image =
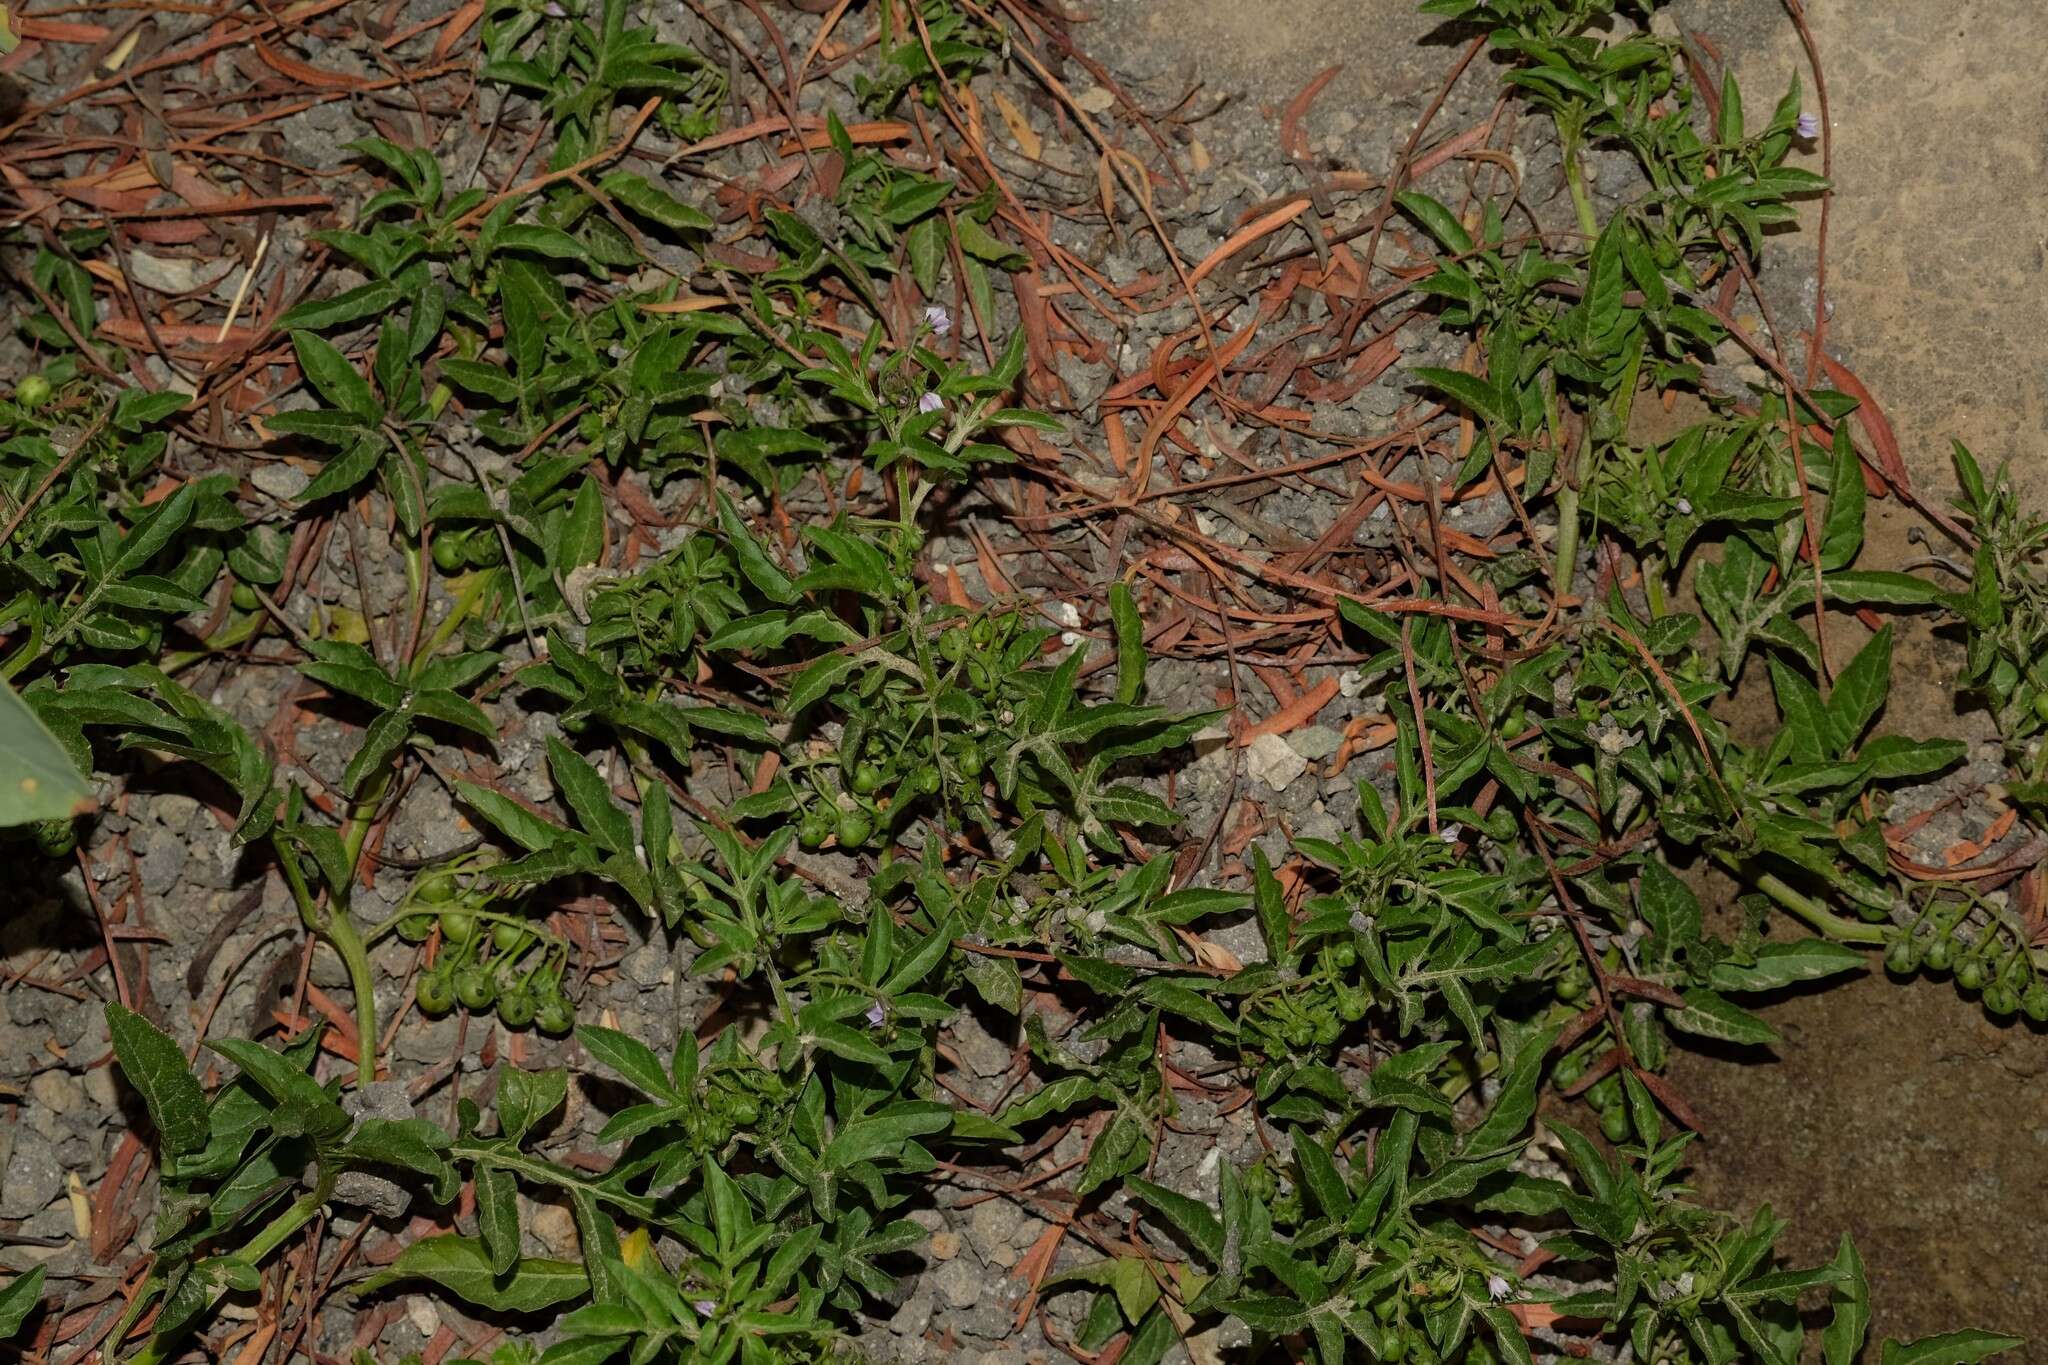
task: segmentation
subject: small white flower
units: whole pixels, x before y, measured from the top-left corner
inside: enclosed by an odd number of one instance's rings
[[[950,315],[944,307],[937,305],[929,305],[923,311],[923,321],[936,336],[943,337],[949,334],[951,325]]]
[[[1061,638],[1063,645],[1071,647],[1079,643],[1083,637],[1077,632],[1082,622],[1078,608],[1073,603],[1061,601],[1054,604],[1049,613],[1057,623],[1066,628],[1062,631]]]
[[[1675,510],[1681,515],[1691,515],[1693,511],[1693,506],[1687,498],[1680,496],[1674,502]]]
[[[1487,1283],[1487,1288],[1490,1299],[1497,1303],[1507,1298],[1512,1293],[1512,1288],[1508,1280],[1503,1276],[1496,1274],[1489,1277]]]
[[[942,411],[944,405],[943,400],[934,392],[927,391],[918,400],[918,412],[926,414]]]
[[[1446,844],[1455,844],[1461,836],[1462,830],[1460,825],[1454,823],[1441,827],[1438,837]]]

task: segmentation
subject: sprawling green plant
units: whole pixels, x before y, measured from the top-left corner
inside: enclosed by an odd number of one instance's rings
[[[1955,766],[1964,745],[1884,734],[1891,627],[1846,652],[1828,606],[1955,616],[2029,820],[2048,818],[2045,532],[1958,450],[1974,562],[1961,589],[1864,562],[1865,481],[1843,394],[1785,385],[1712,401],[1709,420],[1655,444],[1629,435],[1639,392],[1694,383],[1733,332],[1706,282],[1750,269],[1764,235],[1824,182],[1784,163],[1800,127],[1798,86],[1757,126],[1733,84],[1696,90],[1669,42],[1627,29],[1618,0],[1431,0],[1425,10],[1489,33],[1508,88],[1555,122],[1576,230],[1510,237],[1498,199],[1457,210],[1413,189],[1396,200],[1442,255],[1410,285],[1484,360],[1410,373],[1477,428],[1456,484],[1509,468],[1546,536],[1470,570],[1504,613],[1558,621],[1528,648],[1488,646],[1450,610],[1398,616],[1347,596],[1340,613],[1395,721],[1392,783],[1360,783],[1353,831],[1251,852],[1240,882],[1190,885],[1164,841],[1181,820],[1150,775],[1217,718],[1147,702],[1146,626],[1129,582],[1104,585],[1106,647],[1050,627],[1017,595],[971,611],[939,598],[923,570],[947,500],[1062,424],[1017,403],[1024,333],[972,360],[947,351],[949,284],[986,339],[1021,253],[997,236],[995,195],[861,148],[829,114],[831,215],[762,208],[751,273],[705,264],[722,297],[643,287],[653,244],[703,246],[714,219],[658,176],[626,170],[611,139],[641,99],[676,139],[714,132],[726,75],[632,22],[626,4],[490,3],[483,14],[484,78],[535,96],[554,136],[540,180],[501,194],[451,187],[432,154],[370,137],[352,149],[387,186],[323,241],[367,280],[282,317],[310,401],[262,419],[276,447],[324,461],[289,509],[250,522],[225,475],[154,486],[179,395],[98,387],[72,348],[93,322],[87,233],[36,257],[34,280],[67,313],[23,322],[54,359],[17,388],[0,454],[0,665],[1,817],[68,851],[75,799],[58,756],[90,772],[137,748],[208,771],[351,977],[356,1070],[320,1080],[318,1029],[284,1044],[208,1039],[237,1073],[209,1095],[173,1039],[121,1004],[107,1007],[116,1058],[154,1127],[161,1193],[148,1273],[112,1341],[155,1312],[135,1361],[168,1361],[332,1199],[452,1220],[466,1187],[476,1230],[418,1238],[352,1293],[415,1282],[553,1337],[503,1346],[498,1365],[820,1360],[892,1286],[926,1233],[910,1215],[941,1163],[1011,1151],[1065,1122],[1082,1137],[1068,1191],[1082,1210],[1114,1208],[1129,1234],[1041,1287],[1090,1295],[1075,1347],[1147,1365],[1200,1325],[1232,1317],[1275,1359],[1524,1362],[1552,1323],[1658,1362],[1858,1360],[1870,1310],[1856,1249],[1804,1270],[1779,1261],[1780,1220],[1699,1207],[1682,1181],[1691,1113],[1661,1073],[1676,1035],[1764,1045],[1777,1035],[1742,999],[1856,969],[1878,945],[1895,972],[1948,971],[1994,1015],[2048,1019],[2040,910],[1901,879],[1882,824],[1892,793]],[[619,1155],[601,1172],[543,1154],[570,1075],[502,1065],[489,1111],[464,1097],[452,1124],[362,1116],[380,1076],[372,946],[390,934],[420,947],[411,1004],[565,1036],[632,1096],[600,1133]],[[590,947],[547,917],[558,891],[599,891],[695,948],[687,963],[760,1023],[646,1040],[578,1018]],[[361,737],[306,785],[181,673],[282,631],[289,660]],[[389,509],[406,601],[306,617],[282,602],[293,518],[346,496]],[[893,4],[852,92],[870,114],[930,102],[1003,52],[978,6]],[[1173,1061],[1190,1042],[1236,1078],[1273,1144],[1258,1161],[1217,1165],[1217,1204],[1151,1177],[1183,1106]],[[395,911],[366,922],[369,836],[417,778],[445,786],[488,839],[412,871]],[[1013,1020],[1032,1075],[991,1112],[956,1104],[936,1075],[940,1031],[970,1006]],[[500,698],[548,717],[546,806],[484,779],[462,757],[500,744]],[[675,535],[642,561],[615,553],[607,490],[623,477],[687,488]],[[523,1254],[520,1192],[567,1201],[581,1237],[579,1263]],[[1783,724],[1746,744],[1714,712],[1746,677],[1767,679]],[[1967,1331],[1881,1350],[1887,1365],[1981,1360],[2017,1342]],[[1580,165],[1594,145],[1632,153],[1640,183],[1603,221]],[[789,525],[791,500],[858,467],[869,498]],[[1476,1230],[1494,1222],[1538,1235],[1546,1274],[1520,1276]],[[1736,913],[1712,927],[1685,872],[1712,867],[1740,884]],[[1528,1144],[1547,1085],[1565,1176],[1537,1175]],[[1199,932],[1244,915],[1258,930],[1255,961],[1225,961]],[[37,1274],[0,1289],[0,1336],[22,1325],[42,1288]],[[374,319],[367,371],[343,348]]]

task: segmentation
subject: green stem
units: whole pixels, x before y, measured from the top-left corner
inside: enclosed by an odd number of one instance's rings
[[[1562,162],[1567,185],[1581,231],[1589,241],[1599,236],[1598,221],[1585,186],[1577,141],[1571,138],[1564,146]]]
[[[1579,490],[1570,483],[1568,477],[1562,477],[1555,498],[1558,521],[1558,530],[1553,567],[1553,594],[1560,598],[1569,596],[1572,590],[1579,537]]]
[[[1885,926],[1846,919],[1828,910],[1819,902],[1794,888],[1773,873],[1751,873],[1744,870],[1736,859],[1718,852],[1716,856],[1730,872],[1746,879],[1780,906],[1803,920],[1830,939],[1847,944],[1876,946],[1886,941]]]
[[[1642,571],[1646,596],[1654,616],[1660,618],[1668,614],[1667,596],[1663,578],[1663,567],[1661,557],[1653,554],[1645,557],[1642,562]]]
[[[332,1193],[336,1178],[323,1166],[316,1186],[270,1222],[235,1254],[235,1259],[258,1267],[268,1255],[306,1224],[326,1203]],[[187,1332],[215,1306],[226,1292],[224,1287],[211,1292],[204,1307],[188,1319],[187,1326],[175,1332],[155,1336],[135,1355],[128,1357],[126,1365],[160,1365],[169,1358],[172,1349],[179,1346]],[[137,1302],[139,1308],[147,1300],[139,1296]],[[117,1349],[120,1336],[118,1332],[113,1341]]]

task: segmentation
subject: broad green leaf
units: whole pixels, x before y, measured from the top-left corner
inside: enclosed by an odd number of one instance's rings
[[[182,1156],[204,1150],[211,1129],[204,1095],[179,1046],[140,1015],[117,1003],[108,1003],[105,1013],[114,1050],[124,1075],[142,1097],[167,1155]]]
[[[576,1028],[576,1039],[593,1058],[649,1097],[680,1103],[684,1097],[677,1092],[656,1054],[644,1043],[618,1030],[594,1025],[587,1025]]]
[[[371,388],[352,362],[330,343],[312,331],[293,331],[292,339],[299,366],[309,384],[329,406],[342,409],[373,422],[381,416],[382,408]]]
[[[1766,1022],[1710,989],[1694,988],[1681,993],[1686,1001],[1684,1008],[1666,1008],[1663,1017],[1671,1027],[1696,1035],[1744,1045],[1770,1045],[1779,1041],[1779,1035]]]
[[[684,203],[640,175],[623,171],[613,171],[598,181],[598,188],[635,213],[668,227],[680,230],[709,230],[713,225],[712,220],[699,210]]]
[[[13,1341],[30,1314],[34,1312],[39,1303],[46,1272],[45,1266],[37,1265],[26,1272],[15,1276],[4,1289],[0,1289],[0,1344]]]
[[[1514,423],[1511,409],[1497,390],[1484,379],[1462,371],[1424,366],[1411,368],[1410,372],[1415,378],[1446,394],[1489,424],[1512,427]]]
[[[548,848],[568,833],[564,829],[509,798],[470,782],[458,780],[455,785],[459,799],[483,816],[496,829],[528,852],[537,853]]]
[[[478,1227],[488,1266],[492,1273],[502,1275],[510,1269],[519,1256],[520,1238],[515,1179],[510,1173],[496,1166],[478,1165],[473,1179]]]
[[[530,1131],[565,1102],[567,1090],[567,1070],[559,1067],[538,1071],[529,1071],[507,1064],[500,1069],[497,1110],[501,1131],[504,1137],[515,1144],[521,1142]]]
[[[2024,1339],[1976,1329],[1968,1329],[1903,1343],[1888,1339],[1883,1343],[1880,1365],[1971,1365],[2006,1351],[2015,1350],[2027,1344]]]
[[[1840,672],[1827,702],[1827,717],[1835,753],[1845,753],[1849,751],[1883,706],[1889,687],[1892,656],[1892,630],[1887,626],[1877,632]]]
[[[1821,1342],[1825,1365],[1855,1365],[1864,1345],[1870,1321],[1870,1297],[1862,1261],[1848,1236],[1844,1234],[1833,1265],[1842,1275],[1829,1296],[1834,1310],[1830,1322],[1823,1330]]]
[[[1212,1264],[1220,1263],[1225,1247],[1225,1232],[1215,1210],[1185,1195],[1145,1179],[1133,1176],[1124,1183],[1131,1194],[1158,1212],[1188,1243],[1192,1249],[1200,1253]]]
[[[27,704],[0,677],[0,826],[13,826],[38,821],[68,819],[92,806],[92,789],[86,778],[78,772],[62,745]]]
[[[1755,964],[1746,965],[1725,961],[1713,967],[1708,981],[1720,991],[1766,991],[1803,981],[1819,979],[1865,967],[1865,955],[1845,945],[1816,937],[1797,941],[1765,943],[1758,948]]]
[[[427,1279],[475,1306],[499,1311],[534,1312],[587,1295],[590,1282],[583,1267],[572,1262],[537,1258],[519,1259],[505,1272],[495,1272],[480,1240],[448,1234],[419,1239],[406,1246],[389,1266],[361,1283],[356,1292],[366,1294],[407,1279]]]

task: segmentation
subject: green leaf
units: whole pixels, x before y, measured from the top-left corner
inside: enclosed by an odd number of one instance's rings
[[[1395,196],[1395,203],[1424,226],[1440,245],[1457,256],[1472,252],[1474,244],[1469,234],[1452,211],[1431,196],[1415,191],[1405,191]]]
[[[843,1170],[856,1163],[898,1153],[911,1139],[946,1130],[952,1122],[952,1110],[947,1106],[937,1102],[906,1101],[870,1117],[847,1124],[823,1151],[822,1162],[828,1169]]]
[[[237,1064],[252,1083],[269,1095],[277,1106],[272,1115],[272,1127],[285,1136],[306,1135],[318,1143],[337,1138],[352,1125],[349,1117],[328,1093],[292,1060],[247,1038],[211,1040],[206,1045]]]
[[[1143,623],[1128,584],[1120,580],[1111,586],[1109,598],[1117,652],[1117,678],[1116,701],[1126,704],[1135,704],[1143,693],[1146,661],[1143,639]]]
[[[598,188],[635,213],[668,227],[680,230],[707,230],[713,227],[713,221],[702,212],[684,203],[638,174],[615,170],[598,181]]]
[[[37,821],[67,819],[92,806],[92,787],[72,763],[63,746],[23,700],[0,677],[0,826],[13,826]]]
[[[1834,753],[1847,753],[1882,708],[1888,692],[1892,657],[1892,629],[1887,625],[1876,633],[1838,675],[1827,704],[1827,716]]]
[[[142,1097],[167,1155],[175,1157],[199,1152],[206,1147],[210,1130],[205,1096],[177,1044],[140,1015],[117,1003],[108,1003],[105,1013],[114,1050],[125,1076]]]
[[[1765,943],[1758,948],[1755,963],[1748,966],[1724,960],[1712,969],[1709,979],[1712,986],[1721,991],[1766,991],[1803,981],[1820,979],[1865,967],[1865,955],[1845,945],[1816,937],[1798,941]]]
[[[576,1038],[592,1057],[648,1096],[679,1104],[685,1098],[677,1092],[656,1054],[644,1043],[620,1031],[600,1026],[590,1025],[576,1028]]]
[[[286,330],[299,329],[320,330],[383,314],[390,310],[402,297],[398,286],[388,281],[375,281],[326,299],[304,301],[276,320],[275,326]]]
[[[37,1265],[26,1272],[15,1276],[4,1290],[0,1290],[0,1343],[12,1342],[29,1316],[38,1306],[46,1273],[45,1266]]]
[[[546,740],[549,766],[557,787],[574,813],[579,825],[609,852],[628,851],[634,846],[631,818],[614,803],[608,786],[596,769],[553,735]]]
[[[1970,1365],[2006,1351],[2018,1349],[2026,1344],[2025,1339],[1974,1329],[1968,1329],[1903,1343],[1887,1339],[1882,1346],[1881,1365]]]
[[[473,1184],[476,1201],[478,1229],[490,1270],[497,1276],[509,1271],[518,1258],[520,1239],[515,1178],[510,1173],[496,1166],[480,1165],[475,1170]]]
[[[406,1246],[388,1267],[361,1283],[356,1292],[365,1294],[406,1279],[428,1279],[472,1305],[499,1311],[534,1312],[587,1295],[590,1283],[583,1267],[572,1262],[536,1258],[516,1260],[506,1272],[494,1271],[481,1241],[452,1234],[419,1239]]]
[[[1863,544],[1866,492],[1859,460],[1850,437],[1848,425],[1845,421],[1836,427],[1829,495],[1821,535],[1821,566],[1824,571],[1843,569],[1854,561]]]
[[[562,1106],[566,1098],[568,1077],[566,1069],[558,1067],[542,1071],[527,1071],[508,1064],[500,1068],[497,1110],[501,1132],[505,1138],[515,1144],[520,1143],[540,1122]]]
[[[1686,1003],[1683,1009],[1666,1008],[1663,1017],[1670,1026],[1691,1034],[1744,1045],[1770,1045],[1779,1041],[1779,1034],[1761,1019],[1708,988],[1693,988],[1682,993]]]
[[[382,408],[370,387],[351,361],[323,338],[312,332],[294,331],[292,339],[299,366],[309,384],[327,404],[374,422],[382,415]]]
[[[1434,367],[1418,366],[1409,371],[1415,378],[1446,394],[1489,424],[1512,428],[1514,424],[1511,406],[1492,385],[1485,380],[1462,371]]]
[[[1844,1235],[1833,1264],[1843,1275],[1829,1296],[1834,1309],[1831,1320],[1823,1330],[1821,1340],[1825,1365],[1855,1365],[1864,1345],[1870,1321],[1870,1297],[1862,1262],[1849,1237]]]
[[[459,778],[455,784],[458,798],[480,814],[496,829],[528,852],[536,853],[548,848],[568,834],[566,830],[509,798]]]
[[[154,425],[169,416],[183,410],[191,401],[188,395],[169,390],[154,392],[131,386],[120,391],[111,418],[112,425],[119,431],[134,433]]]
[[[367,1161],[393,1166],[430,1176],[435,1200],[444,1203],[451,1200],[459,1187],[459,1179],[443,1154],[451,1141],[438,1126],[425,1119],[389,1120],[366,1117],[349,1137],[344,1158],[351,1162]]]
[[[1125,1187],[1131,1194],[1157,1211],[1186,1241],[1192,1249],[1200,1253],[1212,1264],[1220,1263],[1225,1249],[1224,1228],[1215,1211],[1196,1200],[1143,1178],[1131,1177],[1125,1181]]]

